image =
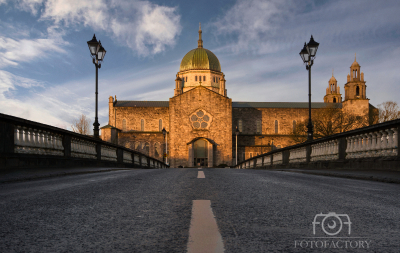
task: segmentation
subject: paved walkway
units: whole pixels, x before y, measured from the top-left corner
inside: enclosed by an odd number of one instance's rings
[[[12,182],[33,180],[54,177],[70,175],[81,174],[93,173],[120,170],[131,170],[133,169],[121,168],[111,168],[109,167],[107,168],[87,167],[81,168],[59,168],[37,169],[19,169],[4,171],[0,171],[0,183],[7,183]]]
[[[40,179],[45,178],[78,174],[82,174],[104,172],[118,170],[131,170],[133,169],[121,168],[100,168],[87,167],[83,168],[62,168],[40,169],[18,169],[11,171],[0,171],[0,183],[5,183]],[[400,171],[388,171],[354,170],[337,170],[329,169],[323,170],[291,169],[282,169],[278,171],[285,171],[308,174],[318,175],[339,177],[357,179],[377,181],[391,183],[396,183],[400,184]]]
[[[328,176],[357,179],[377,181],[391,183],[396,183],[400,184],[400,171],[388,171],[380,170],[382,171],[372,170],[337,170],[333,169],[319,170],[311,169],[313,170],[301,169],[284,169],[283,171],[287,171],[299,173],[327,176]]]

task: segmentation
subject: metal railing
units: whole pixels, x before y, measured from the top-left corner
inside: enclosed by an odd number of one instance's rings
[[[264,168],[287,167],[294,165],[299,165],[306,166],[318,163],[341,161],[349,161],[362,160],[368,158],[379,158],[396,161],[396,165],[400,167],[399,140],[398,135],[400,131],[400,119],[390,121],[333,135],[307,142],[279,149],[248,159],[237,164],[234,168],[242,169],[266,167]]]
[[[0,113],[0,167],[10,168],[19,167],[30,167],[47,166],[45,160],[50,161],[55,165],[60,166],[66,165],[103,166],[133,167],[156,168],[166,168],[169,166],[161,161],[134,150],[107,142],[88,136],[51,126]]]

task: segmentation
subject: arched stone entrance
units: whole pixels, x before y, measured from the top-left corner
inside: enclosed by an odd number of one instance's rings
[[[204,138],[195,138],[195,139],[188,143],[189,153],[189,166],[192,167],[213,167],[213,144],[210,139]]]

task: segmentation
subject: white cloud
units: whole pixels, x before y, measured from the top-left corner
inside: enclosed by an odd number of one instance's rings
[[[52,38],[26,39],[14,39],[6,37],[0,36],[0,67],[8,66],[9,65],[13,66],[17,66],[19,62],[28,62],[40,58],[44,58],[48,56],[48,53],[52,52],[67,53],[61,46],[65,45],[68,43],[61,40]]]
[[[180,22],[180,15],[177,15],[177,7],[169,7],[153,4],[147,1],[95,1],[73,0],[49,0],[45,2],[45,7],[41,19],[45,20],[49,19],[54,21],[55,25],[61,26],[61,22],[65,27],[83,24],[96,30],[100,30],[108,32],[113,36],[121,43],[129,47],[139,55],[146,56],[150,54],[156,54],[164,51],[167,46],[173,46],[177,37],[180,33],[181,29]]]

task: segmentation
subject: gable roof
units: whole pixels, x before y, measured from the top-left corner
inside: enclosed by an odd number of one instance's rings
[[[235,108],[291,108],[308,109],[309,104],[307,103],[309,102],[232,102],[232,107]],[[332,105],[336,108],[342,108],[342,104],[340,103],[332,103],[316,102],[312,102],[311,104],[311,108],[317,109],[327,107],[328,105]]]
[[[232,107],[235,108],[291,108],[308,109],[308,102],[232,102]],[[114,103],[114,107],[169,107],[169,101],[117,101]],[[316,102],[312,102],[311,107],[315,109],[323,108],[329,105],[333,105],[337,108],[342,108],[342,103],[332,103]]]
[[[169,101],[118,101],[118,100],[114,103],[114,107],[169,107]]]

